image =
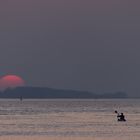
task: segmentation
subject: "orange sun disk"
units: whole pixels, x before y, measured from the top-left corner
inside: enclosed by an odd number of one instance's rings
[[[24,86],[25,84],[24,80],[20,77],[15,75],[7,75],[1,78],[0,79],[0,90],[4,90],[8,88],[12,88]]]

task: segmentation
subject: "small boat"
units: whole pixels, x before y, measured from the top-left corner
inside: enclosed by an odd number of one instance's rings
[[[118,111],[116,111],[114,112],[118,115],[117,116],[118,121],[123,122],[127,121],[126,120],[125,117],[123,113],[118,113]]]
[[[118,121],[123,122],[127,121],[125,120],[127,119],[118,119]]]

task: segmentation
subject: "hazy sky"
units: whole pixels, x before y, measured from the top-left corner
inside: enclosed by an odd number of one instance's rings
[[[21,76],[26,81],[27,85],[38,86],[45,86],[59,88],[87,90],[99,93],[106,92],[125,91],[132,95],[138,94],[140,97],[140,7],[139,9],[140,1],[138,0],[71,0],[4,0],[0,2],[0,76],[7,74],[15,74]]]

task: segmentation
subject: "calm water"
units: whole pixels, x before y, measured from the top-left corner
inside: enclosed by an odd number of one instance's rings
[[[4,136],[13,135],[15,136],[20,135],[34,135],[57,136],[80,136],[85,137],[89,136],[94,137],[106,137],[113,136],[117,137],[126,136],[134,138],[135,137],[140,137],[140,100],[133,99],[131,100],[123,100],[24,100],[21,102],[18,100],[0,100],[0,136]],[[117,122],[116,115],[113,111],[117,110],[120,112],[124,112],[126,116],[127,122]]]

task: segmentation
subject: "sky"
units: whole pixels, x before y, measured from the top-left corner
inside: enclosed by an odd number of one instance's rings
[[[0,2],[0,77],[4,75],[11,74],[19,75],[26,81],[26,85],[31,86],[43,86],[55,88],[73,89],[80,90],[86,90],[98,93],[122,91],[126,92],[132,96],[140,96],[140,27],[140,1],[136,0],[68,0],[4,0]]]

